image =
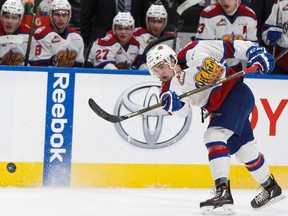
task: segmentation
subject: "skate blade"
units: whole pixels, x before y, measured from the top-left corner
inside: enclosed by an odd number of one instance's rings
[[[280,201],[286,197],[284,194],[282,194],[272,199],[263,206],[258,208],[255,209],[262,209],[267,207]]]
[[[206,215],[233,215],[237,213],[234,210],[234,206],[230,204],[226,204],[228,205],[223,205],[222,207],[214,208],[213,206],[209,206],[203,207],[199,210],[201,210],[201,214]]]

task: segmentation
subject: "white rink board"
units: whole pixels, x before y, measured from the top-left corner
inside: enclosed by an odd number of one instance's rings
[[[43,162],[43,157],[45,125],[47,74],[34,72],[23,72],[0,71],[0,99],[1,97],[0,116],[1,121],[0,126],[0,161],[10,161],[33,162]]]
[[[107,112],[112,113],[116,102],[120,95],[127,89],[136,84],[154,81],[156,80],[146,76],[137,76],[109,75],[108,76],[79,74],[76,78],[75,108],[73,141],[73,162],[78,163],[134,163],[177,164],[207,164],[207,155],[206,148],[202,141],[202,136],[208,123],[201,124],[200,108],[193,109],[192,123],[186,135],[178,142],[170,146],[158,149],[146,149],[135,146],[125,141],[117,132],[113,124],[102,119],[92,112],[88,106],[83,106],[91,96]],[[258,121],[255,130],[255,135],[259,148],[265,155],[270,165],[287,165],[287,160],[285,154],[287,148],[286,141],[288,137],[287,132],[288,106],[285,106],[276,124],[276,135],[269,135],[270,122],[264,109],[261,100],[268,101],[274,113],[281,100],[286,104],[288,99],[286,94],[288,87],[287,80],[257,79],[250,79],[246,78],[245,80],[255,93],[256,103],[258,110]],[[127,120],[126,124],[138,125],[139,117]],[[232,157],[232,164],[238,164],[234,157]],[[173,122],[169,125],[164,126],[173,129]],[[135,126],[135,130],[142,131],[137,126]]]
[[[157,149],[151,149],[141,148],[126,141],[119,135],[113,124],[98,117],[88,106],[88,98],[93,98],[106,112],[113,113],[116,102],[124,91],[138,84],[156,82],[153,78],[147,75],[130,75],[93,73],[89,70],[81,69],[71,69],[71,73],[76,73],[75,80],[74,109],[73,116],[72,163],[95,163],[170,164],[207,164],[207,151],[201,139],[208,123],[201,124],[200,108],[193,109],[192,122],[186,135],[181,139],[170,146]],[[45,122],[47,91],[47,72],[27,71],[16,70],[8,71],[6,66],[7,71],[1,70],[0,75],[1,120],[0,125],[0,161],[43,162],[45,135]],[[259,79],[245,78],[246,83],[254,90],[258,112],[258,120],[255,130],[255,135],[260,149],[265,155],[270,165],[280,165],[287,166],[288,162],[286,158],[288,136],[287,131],[288,108],[287,104],[288,80],[280,79]],[[271,127],[270,121],[267,115],[268,110],[263,108],[263,101],[268,102],[273,114],[281,103],[283,108],[276,122],[276,135],[271,135],[269,131]],[[129,127],[132,133],[141,134],[143,130],[141,117],[136,117],[124,122],[125,126]],[[165,131],[161,139],[170,133],[174,133],[174,129],[177,124],[171,120],[164,124]],[[232,164],[238,163],[232,156]],[[144,100],[140,96],[137,100]],[[53,70],[53,67],[46,70]]]

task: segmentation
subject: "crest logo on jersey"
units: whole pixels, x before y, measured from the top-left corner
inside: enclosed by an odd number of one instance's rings
[[[288,4],[283,7],[283,11],[287,11],[288,9]]]
[[[61,41],[61,38],[57,35],[55,35],[53,39],[52,38],[51,43],[57,43]]]
[[[69,49],[66,49],[66,51],[61,51],[59,52],[51,58],[51,59],[53,66],[64,67],[72,67],[74,64],[77,54],[78,53],[72,50],[71,52]]]
[[[180,71],[176,77],[178,80],[181,86],[182,85],[183,85],[185,81],[186,72],[184,71]]]
[[[10,51],[3,56],[0,60],[0,65],[12,65],[16,66],[17,65],[21,65],[21,64],[23,61],[24,57],[19,53],[13,53],[12,50]]]
[[[220,80],[224,73],[225,69],[226,68],[217,61],[217,60],[212,57],[210,57],[203,60],[202,65],[197,67],[198,71],[198,72],[195,76],[195,84],[196,88],[199,88],[205,85],[214,83]]]
[[[147,41],[146,40],[146,44],[149,44],[155,40],[155,37],[149,37]]]
[[[129,62],[128,64],[126,60],[125,62],[117,63],[116,66],[118,69],[130,69],[131,64]]]
[[[243,36],[241,35],[235,35],[234,31],[233,33],[232,31],[231,35],[224,35],[222,38],[222,40],[230,40],[228,41],[237,40],[244,40]]]
[[[220,19],[220,21],[215,25],[220,26],[225,26],[226,24],[226,22],[224,18]]]

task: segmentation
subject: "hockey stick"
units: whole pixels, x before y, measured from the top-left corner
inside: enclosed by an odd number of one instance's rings
[[[277,7],[276,21],[276,25],[278,28],[279,23],[279,19],[280,7],[280,0],[277,0],[277,5],[278,9]],[[272,54],[273,57],[275,57],[276,45],[276,41],[273,47]]]
[[[181,16],[183,12],[192,6],[193,6],[201,2],[201,0],[187,0],[180,5],[178,7],[176,11],[180,16]]]
[[[32,38],[34,31],[35,18],[38,7],[42,0],[34,0],[33,10],[32,15],[32,19],[30,28],[30,32],[29,33],[27,45],[25,57],[24,64],[26,66],[28,65],[30,52],[31,48]]]
[[[23,42],[23,37],[19,35],[2,35],[4,36],[0,36],[0,44],[22,44]]]
[[[132,64],[134,65],[133,68],[138,69],[139,69],[139,68],[142,63],[143,60],[145,63],[146,57],[146,55],[149,51],[151,49],[155,46],[163,42],[170,40],[174,40],[175,38],[175,36],[173,35],[169,35],[167,36],[161,37],[149,43],[145,48],[140,58],[136,58],[134,63]]]
[[[287,48],[278,55],[280,56],[276,56],[278,57],[274,60],[276,61],[283,57],[284,55],[288,53],[288,48]]]
[[[153,105],[137,111],[126,115],[118,116],[112,115],[103,110],[91,97],[88,101],[88,103],[91,109],[100,117],[112,123],[117,123],[125,120],[142,114],[155,109],[163,106],[165,102],[160,102]],[[241,76],[247,73],[251,73],[255,72],[260,69],[260,65],[253,65],[253,66],[222,79],[214,83],[208,84],[201,87],[200,88],[189,91],[180,95],[179,96],[180,99],[184,98],[203,91],[233,79]]]
[[[177,21],[176,24],[174,31],[174,35],[175,37],[173,41],[173,50],[176,51],[177,45],[177,43],[178,31],[182,28],[183,24],[183,20],[180,19],[180,18],[184,11],[185,11],[189,8],[201,2],[201,0],[187,0],[182,3],[182,4],[177,7],[176,12],[177,12],[179,16]]]
[[[175,38],[175,36],[173,35],[169,35],[167,36],[161,37],[153,41],[147,45],[142,54],[142,55],[146,57],[146,55],[150,49],[157,45],[158,44],[159,44],[166,41],[170,40],[174,40]]]

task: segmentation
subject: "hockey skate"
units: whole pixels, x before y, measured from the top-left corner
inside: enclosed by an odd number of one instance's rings
[[[231,193],[229,183],[227,184],[229,185],[222,185],[215,191],[215,195],[212,198],[200,203],[200,207],[202,215],[231,215],[235,214],[235,212],[233,206],[234,202]]]
[[[262,190],[251,202],[251,206],[256,209],[258,209],[266,207],[279,201],[285,198],[285,195],[282,194],[282,190],[280,186],[278,185],[273,176],[271,176],[272,184],[273,185],[269,187],[265,189],[266,188],[262,188]]]

